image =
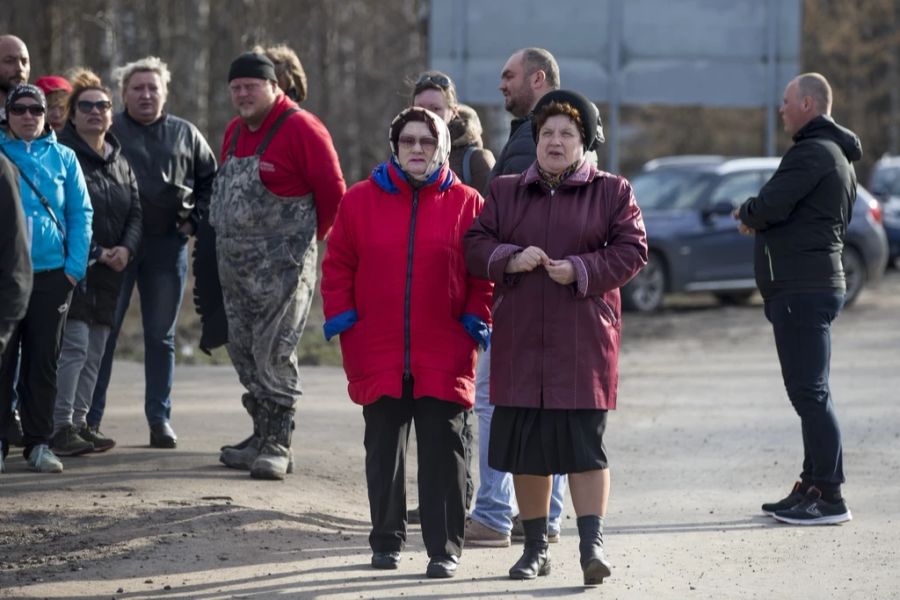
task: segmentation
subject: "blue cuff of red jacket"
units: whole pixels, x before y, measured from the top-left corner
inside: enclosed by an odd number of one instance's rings
[[[351,309],[337,315],[326,321],[323,327],[325,339],[329,341],[335,336],[342,333],[354,325],[358,320],[358,316],[355,309]]]
[[[461,316],[460,321],[470,336],[475,340],[478,345],[487,350],[490,344],[491,331],[486,322],[474,315],[466,313]]]

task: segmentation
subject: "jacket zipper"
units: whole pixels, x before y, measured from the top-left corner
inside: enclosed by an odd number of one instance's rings
[[[765,244],[764,248],[768,263],[770,276],[770,281],[774,282],[774,270],[771,253],[770,252],[767,244]]]
[[[412,379],[411,368],[411,334],[410,313],[414,239],[419,195],[417,190],[413,190],[413,196],[408,245],[407,270],[405,286],[404,309],[404,363],[403,380],[408,383]]]

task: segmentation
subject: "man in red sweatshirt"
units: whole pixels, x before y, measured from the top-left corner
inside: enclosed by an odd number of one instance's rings
[[[238,116],[229,123],[225,134],[209,218],[216,235],[216,256],[228,326],[228,351],[246,392],[242,402],[254,420],[254,434],[239,445],[223,447],[220,459],[227,467],[249,469],[253,478],[282,480],[293,468],[291,437],[295,406],[302,393],[295,351],[305,325],[315,286],[317,258],[316,239],[324,239],[332,225],[341,198],[346,188],[331,136],[318,118],[299,107],[279,89],[272,62],[263,54],[245,53],[233,61],[228,75],[230,96]]]

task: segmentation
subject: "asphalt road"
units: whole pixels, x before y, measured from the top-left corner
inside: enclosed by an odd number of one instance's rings
[[[0,484],[0,598],[475,598],[594,597],[630,599],[661,598],[795,598],[888,599],[900,597],[900,578],[896,573],[900,535],[900,274],[892,270],[879,289],[866,291],[857,305],[840,316],[834,330],[832,387],[843,429],[847,483],[844,490],[855,519],[842,526],[799,528],[779,524],[759,513],[759,503],[784,496],[797,475],[801,456],[799,422],[786,400],[769,328],[757,299],[752,306],[720,308],[702,299],[677,300],[660,316],[625,315],[619,410],[610,417],[607,440],[613,484],[605,539],[614,575],[594,591],[582,588],[574,516],[568,511],[560,543],[551,547],[554,572],[533,582],[511,582],[505,575],[520,549],[465,549],[456,579],[433,581],[424,578],[426,559],[418,529],[413,526],[399,571],[377,572],[368,568],[368,510],[364,484],[361,410],[348,401],[340,369],[304,369],[306,396],[299,411],[294,441],[298,470],[283,483],[259,482],[217,465],[217,447],[249,433],[249,421],[239,404],[240,388],[231,367],[182,367],[177,372],[173,423],[180,436],[177,451],[150,450],[143,420],[141,367],[133,363],[117,363],[104,430],[120,442],[111,453],[66,459],[64,475],[27,473],[22,457],[11,456]],[[416,492],[410,472],[410,505]]]

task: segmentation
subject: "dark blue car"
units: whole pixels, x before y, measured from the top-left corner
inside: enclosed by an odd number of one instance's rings
[[[718,156],[683,156],[658,159],[648,162],[640,173],[631,179],[646,225],[650,254],[648,265],[639,275],[622,289],[622,304],[626,309],[648,312],[661,308],[666,293],[706,292],[714,294],[722,303],[740,303],[749,300],[756,290],[753,265],[753,238],[739,234],[732,213],[733,209],[758,192],[779,165],[779,158],[730,158]],[[866,283],[878,281],[885,270],[888,252],[879,202],[860,186],[848,232],[843,257],[848,287],[845,304],[852,304]]]

